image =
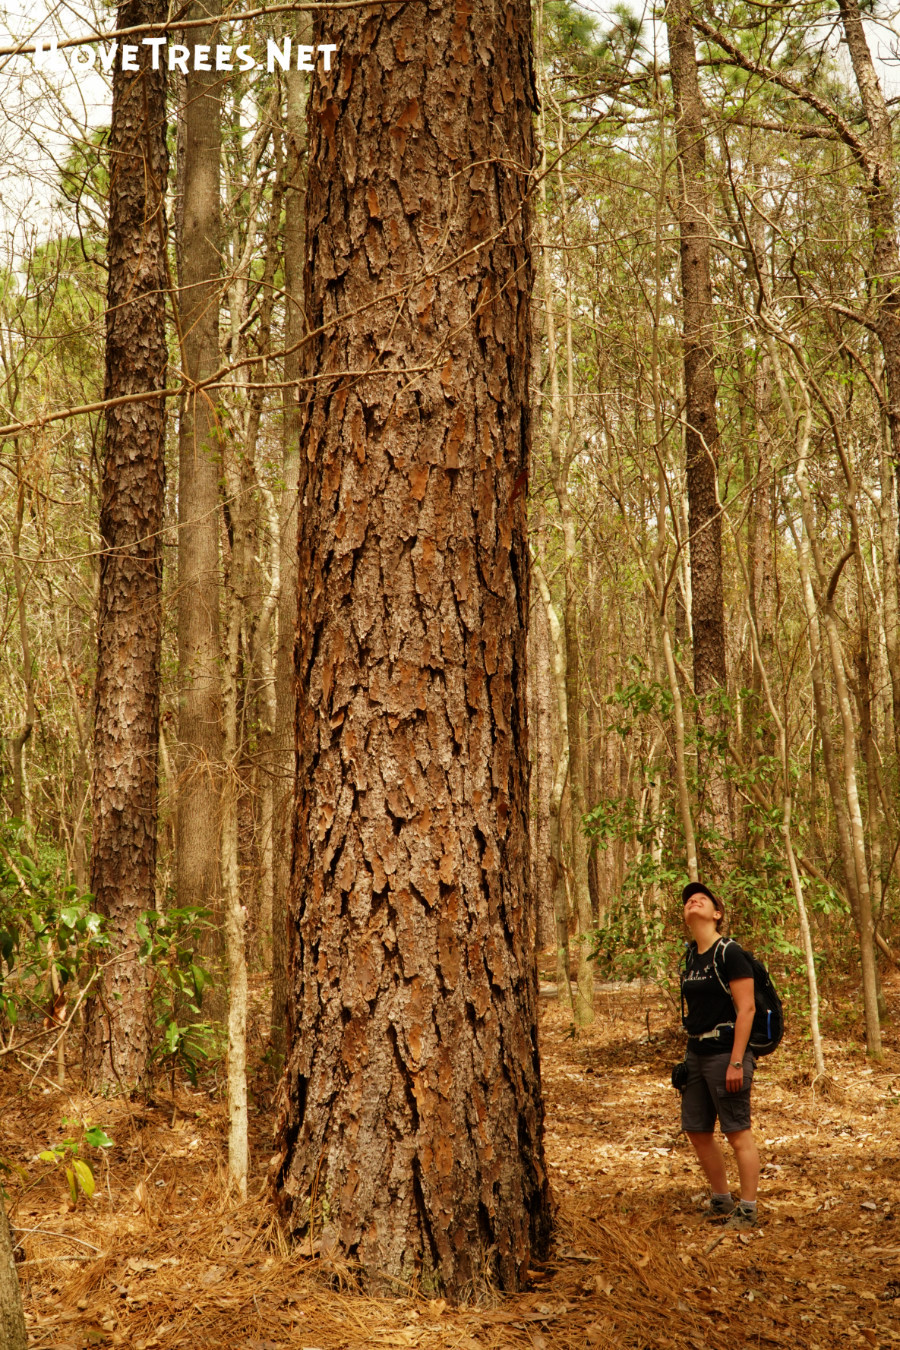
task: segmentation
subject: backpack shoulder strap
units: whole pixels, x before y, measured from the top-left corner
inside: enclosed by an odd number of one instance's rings
[[[679,970],[680,999],[681,1003],[682,1023],[683,1025],[686,1018],[686,1014],[684,990],[684,984],[688,969],[691,945],[686,942]]]
[[[714,949],[712,963],[714,972],[721,986],[734,1005],[734,999],[729,985],[720,972],[718,966],[718,959],[720,952],[724,959],[724,953],[728,945],[733,944],[734,940],[730,938],[720,938],[717,943]]]

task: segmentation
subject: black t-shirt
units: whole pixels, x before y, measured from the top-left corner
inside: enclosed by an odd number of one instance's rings
[[[721,1053],[732,1048],[734,1040],[733,1024],[736,1016],[734,1004],[727,986],[733,980],[753,977],[753,970],[742,948],[731,939],[720,939],[701,954],[693,942],[687,950],[685,971],[682,976],[682,990],[684,1002],[683,1024],[690,1038],[698,1037],[723,1023],[732,1023],[730,1028],[722,1026],[718,1037],[701,1040],[690,1039],[690,1048],[700,1054]]]

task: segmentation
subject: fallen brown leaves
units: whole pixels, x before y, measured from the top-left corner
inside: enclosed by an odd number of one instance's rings
[[[598,991],[596,1025],[571,1038],[569,1023],[551,999],[542,998],[542,1054],[547,1113],[547,1150],[557,1211],[556,1244],[550,1261],[534,1270],[530,1290],[487,1306],[456,1309],[402,1289],[396,1298],[371,1298],[352,1291],[353,1271],[284,1244],[264,1197],[262,1172],[269,1150],[267,1110],[256,1116],[257,1198],[238,1208],[227,1203],[224,1184],[225,1115],[222,1105],[181,1085],[175,1126],[169,1100],[143,1108],[90,1098],[76,1090],[26,1092],[28,1078],[8,1064],[0,1074],[0,1153],[28,1167],[28,1183],[10,1183],[31,1341],[36,1350],[123,1346],[131,1350],[358,1350],[418,1347],[422,1350],[718,1350],[776,1346],[805,1350],[893,1346],[900,1342],[900,1059],[894,1051],[875,1069],[839,1044],[828,1044],[829,1067],[841,1089],[825,1099],[806,1080],[805,1055],[788,1045],[760,1069],[754,1096],[764,1167],[758,1231],[728,1234],[707,1259],[711,1233],[696,1212],[702,1181],[677,1126],[677,1097],[668,1084],[669,1067],[680,1051],[670,1012],[653,991],[623,988]],[[98,1191],[90,1204],[69,1212],[57,1177],[32,1159],[61,1133],[61,1117],[102,1124],[117,1142],[109,1154],[93,1156]]]

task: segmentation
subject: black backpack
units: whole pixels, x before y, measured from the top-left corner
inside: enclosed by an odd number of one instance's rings
[[[756,1056],[765,1056],[775,1052],[784,1035],[784,1019],[782,1002],[764,965],[748,951],[742,949],[751,966],[753,973],[756,1008],[748,1046]],[[720,973],[717,964],[717,957],[733,939],[721,939],[717,944],[713,956],[713,969],[722,987],[731,999],[731,992],[727,982]]]

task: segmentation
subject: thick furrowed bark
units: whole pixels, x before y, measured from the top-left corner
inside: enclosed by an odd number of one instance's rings
[[[525,192],[533,156],[529,13],[521,2],[498,11],[479,1],[469,8],[343,13],[327,32],[341,52],[340,68],[312,84],[307,209],[307,313],[311,328],[333,321],[309,353],[311,371],[429,367],[425,372],[316,384],[302,413],[297,742],[299,763],[290,908],[288,1056],[276,1178],[283,1213],[295,1235],[336,1244],[372,1284],[411,1281],[460,1299],[489,1287],[515,1289],[548,1237],[529,890],[525,643],[529,592],[523,485],[529,457],[530,263]],[[372,296],[403,293],[372,306]]]
[[[106,966],[86,1007],[84,1070],[92,1084],[135,1085],[145,1074],[149,1027],[146,973],[138,960],[137,918],[154,907],[162,567],[160,537],[164,499],[165,406],[163,400],[149,400],[108,408],[100,513],[101,541],[92,801],[93,827],[91,886],[99,912],[106,916],[114,962]],[[114,71],[111,133],[105,399],[165,387],[167,360],[165,325],[165,196],[168,162],[165,134],[165,70],[151,71],[149,48],[140,48],[140,72]],[[118,8],[118,25],[124,27],[164,20],[166,7],[155,0],[135,0]]]

